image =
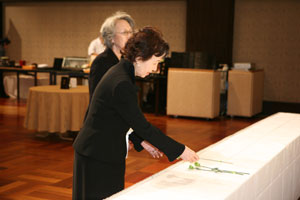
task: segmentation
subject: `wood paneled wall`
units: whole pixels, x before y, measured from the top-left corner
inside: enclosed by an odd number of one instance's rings
[[[231,63],[232,57],[233,24],[234,6],[234,0],[187,0],[187,19],[186,42],[186,47],[187,51],[199,51],[206,52],[212,55],[216,56],[217,61],[220,63]]]

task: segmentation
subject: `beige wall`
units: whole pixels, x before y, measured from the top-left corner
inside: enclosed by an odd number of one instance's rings
[[[236,0],[235,7],[234,37],[233,52],[233,62],[254,62],[259,69],[264,69],[265,73],[264,90],[264,100],[271,101],[300,103],[300,1],[294,0]]]
[[[89,42],[97,36],[100,27],[105,17],[118,10],[127,11],[136,21],[137,27],[148,25],[156,26],[162,30],[171,47],[171,51],[185,51],[186,11],[186,2],[182,1],[168,1],[96,2],[80,2],[29,3],[23,4],[15,3],[4,4],[5,20],[5,33],[12,41],[7,52],[10,58],[17,61],[23,59],[30,62],[53,64],[53,57],[76,56],[86,56]],[[235,8],[233,62],[254,62],[259,69],[264,69],[265,73],[264,90],[264,100],[272,101],[300,103],[300,49],[300,1],[294,0],[235,0]]]
[[[186,10],[186,5],[185,1],[136,1],[115,2],[69,2],[35,3],[10,3],[4,5],[5,27],[4,35],[8,36],[12,42],[7,53],[11,60],[16,60],[17,62],[21,59],[25,60],[29,63],[45,63],[52,66],[54,57],[75,56],[87,56],[87,49],[90,41],[98,36],[101,25],[105,18],[118,10],[127,11],[135,20],[138,28],[149,25],[158,27],[163,33],[170,46],[172,51],[185,51]]]

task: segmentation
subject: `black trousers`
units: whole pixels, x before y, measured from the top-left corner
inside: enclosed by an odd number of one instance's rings
[[[106,198],[124,189],[125,162],[125,158],[123,164],[107,163],[96,160],[79,154],[75,151],[74,155],[73,178],[73,187],[72,200],[92,200],[97,199],[97,200]]]

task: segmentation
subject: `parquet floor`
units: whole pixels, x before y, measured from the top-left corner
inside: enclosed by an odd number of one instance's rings
[[[72,187],[72,173],[73,155],[72,142],[68,141],[64,141],[54,134],[46,138],[39,138],[35,136],[35,132],[24,129],[23,124],[26,107],[26,101],[17,101],[13,99],[0,99],[0,200],[58,200],[71,199]],[[148,120],[168,135],[177,140],[185,144],[196,151],[200,150],[216,142],[261,119],[260,117],[250,119],[240,118],[220,118],[212,120],[189,118],[174,118],[166,116],[157,116],[150,114],[145,114]],[[138,153],[133,150],[128,155],[126,172],[125,185],[128,187],[161,170],[173,164],[168,162],[166,157],[159,159],[153,158],[145,152]]]

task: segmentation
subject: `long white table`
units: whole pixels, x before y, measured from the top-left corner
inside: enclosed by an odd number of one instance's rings
[[[188,169],[190,164],[181,161],[158,173],[112,196],[108,199],[133,200],[156,200],[160,199],[185,200],[191,199],[217,200],[223,199],[238,200],[251,200],[255,199],[264,200],[274,200],[278,199],[285,200],[297,200],[300,196],[300,114],[284,113],[277,113],[250,126],[198,152],[200,157],[199,164],[211,167],[216,167],[220,169],[250,173],[245,175],[241,175],[225,173],[217,173],[205,171],[192,170]]]

